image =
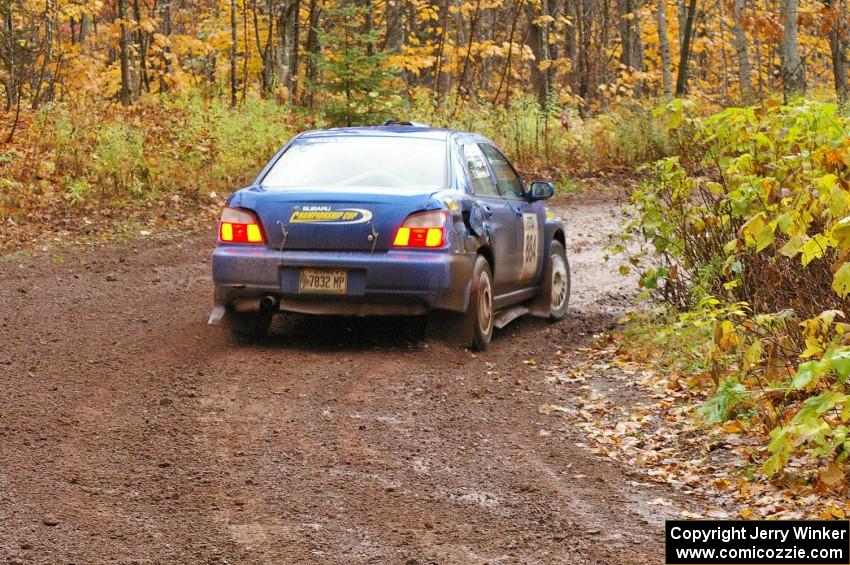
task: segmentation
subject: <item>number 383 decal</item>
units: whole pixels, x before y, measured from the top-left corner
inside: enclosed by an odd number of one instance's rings
[[[524,213],[523,218],[524,238],[521,275],[521,279],[530,279],[537,273],[539,249],[538,218],[536,214],[530,213]]]

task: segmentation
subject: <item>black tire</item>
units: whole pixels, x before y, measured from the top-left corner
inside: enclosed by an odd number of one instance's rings
[[[469,308],[465,316],[465,328],[472,328],[470,345],[474,350],[483,351],[488,348],[493,335],[495,314],[493,306],[493,280],[492,271],[488,262],[483,256],[478,256],[474,266]]]
[[[547,269],[547,278],[545,289],[549,296],[550,310],[549,319],[554,322],[562,319],[566,314],[568,308],[571,288],[570,269],[564,246],[558,241],[552,241],[550,248],[549,265]]]
[[[255,339],[261,339],[267,335],[273,320],[274,312],[230,312],[230,329],[233,334],[244,338]]]

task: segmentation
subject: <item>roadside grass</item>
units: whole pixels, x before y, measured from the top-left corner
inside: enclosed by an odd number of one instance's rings
[[[144,97],[129,110],[115,103],[72,101],[47,105],[21,119],[15,142],[0,149],[0,248],[5,250],[69,240],[90,242],[142,236],[147,232],[199,225],[213,221],[228,193],[249,183],[269,157],[298,131],[331,125],[307,110],[249,96],[243,105],[233,108],[223,102],[191,93],[173,97]],[[468,106],[458,109],[452,100],[435,107],[432,98],[421,94],[399,112],[407,118],[441,126],[474,130],[488,136],[503,147],[528,179],[553,179],[560,195],[583,191],[582,177],[600,169],[634,169],[645,159],[662,157],[672,150],[661,135],[662,125],[649,108],[625,105],[609,109],[607,114],[583,119],[570,107],[559,113],[539,108],[532,97],[516,97],[508,107]]]
[[[712,369],[707,359],[711,344],[711,328],[702,328],[679,324],[676,316],[667,305],[654,305],[627,313],[620,321],[623,327],[620,344],[623,351],[627,353],[631,359],[645,364],[654,370],[686,375],[691,377],[707,373]]]
[[[24,123],[14,145],[2,148],[0,157],[0,247],[7,249],[65,239],[86,240],[131,236],[146,230],[178,227],[201,216],[206,222],[211,202],[217,209],[230,191],[248,182],[270,155],[282,145],[294,129],[289,122],[290,113],[276,103],[253,98],[235,110],[216,100],[206,101],[195,95],[170,99],[150,98],[129,109],[103,102],[84,105],[78,102],[45,106]]]
[[[580,193],[585,189],[585,185],[578,179],[569,176],[565,176],[555,182],[556,194],[558,196],[566,196]]]
[[[20,249],[9,251],[4,251],[0,246],[0,262],[18,262],[22,261],[31,255],[32,251],[29,249]]]

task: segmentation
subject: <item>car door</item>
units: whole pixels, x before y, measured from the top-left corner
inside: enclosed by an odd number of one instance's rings
[[[529,202],[523,182],[508,159],[493,145],[481,143],[480,147],[485,156],[496,179],[498,191],[508,204],[516,224],[516,245],[518,249],[515,286],[521,288],[532,286],[537,283],[544,266],[542,260],[545,242],[543,236],[545,224],[545,207],[538,202]]]
[[[481,149],[477,143],[467,143],[462,146],[463,158],[473,194],[484,209],[492,228],[491,245],[494,257],[493,273],[494,285],[496,294],[501,294],[514,288],[519,274],[519,254],[517,230],[518,224],[514,207],[499,194],[496,181]]]

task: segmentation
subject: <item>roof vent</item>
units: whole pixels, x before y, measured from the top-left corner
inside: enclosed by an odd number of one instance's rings
[[[425,124],[410,121],[396,120],[390,119],[383,122],[382,126],[387,127],[429,127]]]

